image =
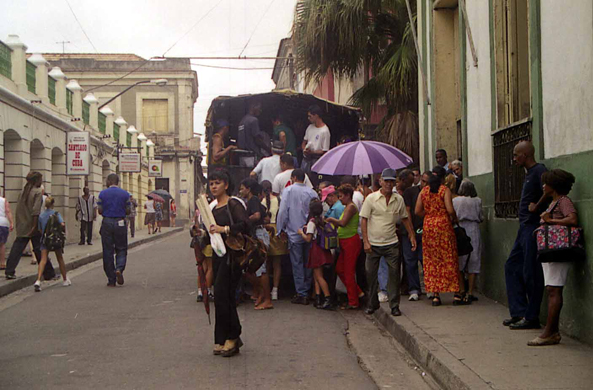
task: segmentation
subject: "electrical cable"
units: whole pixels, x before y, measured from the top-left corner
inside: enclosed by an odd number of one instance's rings
[[[83,33],[95,51],[97,53],[99,52],[84,29],[76,14],[75,13],[68,0],[65,0],[68,6],[74,17],[81,29]]]
[[[239,57],[241,56],[249,44],[253,36],[257,30],[257,29],[265,16],[270,9],[275,0],[271,0],[267,7],[265,11],[260,18],[249,38],[239,55]]]

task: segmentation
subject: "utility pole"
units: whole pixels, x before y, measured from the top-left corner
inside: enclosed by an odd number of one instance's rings
[[[56,42],[56,44],[61,44],[63,47],[63,55],[65,52],[65,44],[68,44],[72,42],[68,41],[58,41],[60,42]]]

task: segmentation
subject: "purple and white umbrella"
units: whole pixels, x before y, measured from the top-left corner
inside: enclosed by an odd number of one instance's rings
[[[407,167],[413,162],[412,158],[400,150],[388,144],[374,141],[356,141],[341,145],[330,150],[326,153],[313,165],[311,169],[318,174],[331,175],[362,175],[380,173],[386,168],[398,169]]]

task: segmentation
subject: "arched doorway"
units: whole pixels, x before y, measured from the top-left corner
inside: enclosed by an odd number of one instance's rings
[[[107,178],[111,172],[110,165],[108,160],[103,160],[102,165],[102,188],[106,188],[106,184]]]
[[[51,194],[51,180],[52,182],[51,173],[51,161],[49,157],[46,152],[45,147],[39,139],[33,139],[30,144],[30,170],[40,172],[43,176],[43,183],[46,193]]]
[[[59,148],[55,146],[52,150],[52,156],[51,161],[52,165],[51,176],[51,183],[49,183],[49,188],[46,188],[55,200],[55,209],[63,215],[65,215],[67,204],[67,199],[66,192],[67,188],[66,165],[66,157],[64,152]]]
[[[11,203],[17,203],[19,195],[25,183],[25,178],[29,170],[29,162],[25,148],[25,142],[15,130],[8,129],[3,132],[4,156],[4,165],[2,168],[2,180],[1,184],[3,188],[2,192],[7,200]]]

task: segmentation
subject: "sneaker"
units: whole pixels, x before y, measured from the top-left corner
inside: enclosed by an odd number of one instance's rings
[[[378,298],[380,303],[388,302],[389,299],[387,294],[384,292],[382,291],[378,293]]]
[[[117,283],[118,285],[122,285],[124,284],[124,280],[122,271],[118,271],[120,270],[116,271],[116,277]]]
[[[12,280],[17,278],[15,274],[6,274],[5,277],[8,280]]]
[[[67,278],[67,279],[63,281],[62,286],[67,287],[72,285],[72,284],[71,280]]]
[[[411,293],[408,299],[410,301],[419,301],[419,297],[418,294],[414,293],[412,295]]]
[[[35,292],[40,292],[41,290],[41,285],[40,281],[36,281],[34,285],[34,288]]]
[[[277,289],[273,289],[271,293],[271,299],[274,301],[278,300],[278,293]]]

